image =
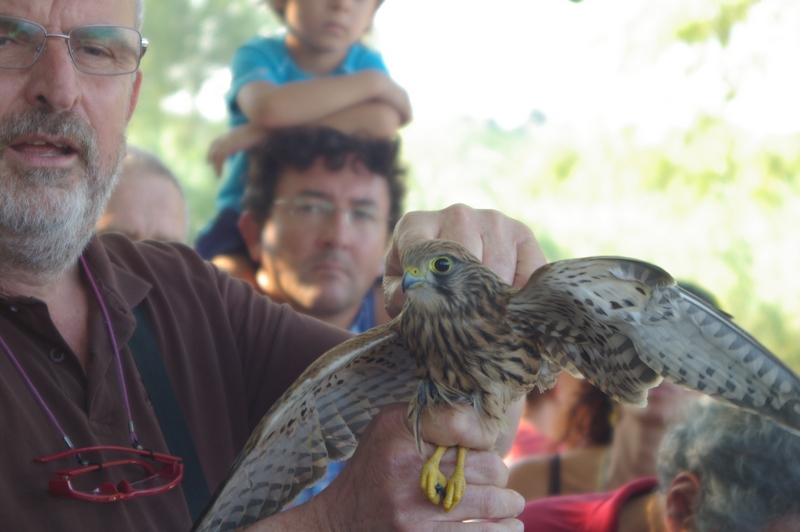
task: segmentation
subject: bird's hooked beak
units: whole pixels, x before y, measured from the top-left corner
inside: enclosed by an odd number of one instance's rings
[[[425,277],[421,277],[421,273],[419,269],[415,267],[410,266],[405,268],[405,272],[402,279],[402,285],[403,293],[410,289],[425,281]]]

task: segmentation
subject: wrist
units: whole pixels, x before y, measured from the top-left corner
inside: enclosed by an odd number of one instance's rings
[[[337,486],[333,489],[325,489],[306,503],[309,506],[313,506],[313,515],[312,519],[317,527],[315,530],[324,530],[330,532],[349,532],[352,527],[347,525],[342,509],[346,507],[345,501],[340,500],[341,489]]]
[[[319,497],[314,497],[306,503],[287,509],[271,516],[267,519],[256,523],[251,528],[247,528],[247,532],[270,532],[290,530],[306,532],[333,531],[337,529],[331,527],[331,519],[325,515],[326,510],[320,507]]]
[[[387,90],[388,86],[387,82],[389,78],[378,70],[372,69],[367,69],[356,73],[363,78],[363,86],[368,87],[372,98],[381,98]]]

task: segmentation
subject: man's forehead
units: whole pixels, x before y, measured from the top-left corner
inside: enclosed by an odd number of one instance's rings
[[[44,26],[49,30],[56,28],[67,31],[75,26],[97,24],[108,24],[130,26],[134,26],[136,22],[136,0],[1,0],[0,5],[0,14],[30,20]]]
[[[284,170],[276,186],[276,196],[305,194],[312,195],[323,195],[327,197],[372,199],[380,202],[389,201],[389,191],[387,178],[371,172],[362,165],[354,167],[349,160],[340,170],[331,170],[317,160],[314,165],[305,171],[290,166]]]

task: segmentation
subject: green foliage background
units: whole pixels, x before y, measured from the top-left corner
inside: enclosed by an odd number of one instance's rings
[[[191,229],[192,236],[214,213],[214,194],[219,183],[205,159],[207,149],[213,139],[226,130],[226,120],[207,120],[196,100],[203,91],[206,81],[222,69],[227,68],[234,51],[253,35],[269,31],[277,26],[277,21],[263,3],[256,0],[145,0],[145,17],[142,32],[149,40],[149,49],[142,61],[144,80],[137,109],[129,127],[128,142],[151,150],[161,156],[181,180],[190,203]],[[165,100],[178,95],[193,104],[187,112],[177,113],[165,110]]]
[[[800,133],[761,137],[727,123],[723,117],[708,113],[696,116],[690,127],[672,132],[656,143],[644,141],[636,127],[620,130],[544,124],[535,119],[511,132],[490,123],[465,118],[443,122],[427,122],[420,115],[403,131],[404,157],[410,168],[409,208],[439,208],[457,202],[499,209],[530,224],[551,260],[587,255],[618,254],[649,260],[665,268],[678,279],[698,283],[716,295],[722,307],[746,329],[796,368],[800,366],[800,278],[795,273],[800,263],[800,246],[795,235],[800,222]],[[141,99],[129,132],[129,141],[158,152],[180,177],[190,201],[194,232],[213,214],[213,195],[218,184],[204,158],[210,141],[225,130],[225,120],[205,118],[202,96],[206,82],[226,67],[234,50],[253,34],[274,30],[276,22],[262,2],[254,0],[146,0],[145,33],[152,45],[142,64],[145,78]],[[757,0],[728,1],[696,0],[704,7],[688,19],[664,19],[662,30],[667,37],[700,51],[710,43],[728,49],[737,24],[745,24]],[[177,94],[194,104],[179,113],[165,110],[164,102]],[[725,101],[736,100],[738,86],[732,80]]]

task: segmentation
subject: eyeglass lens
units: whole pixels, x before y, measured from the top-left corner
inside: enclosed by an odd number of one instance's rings
[[[290,209],[290,214],[297,219],[310,223],[320,223],[328,221],[338,210],[343,211],[348,222],[355,227],[366,229],[379,226],[384,221],[376,205],[365,205],[349,208],[339,209],[331,202],[325,199],[306,196],[299,196],[285,203]],[[277,201],[276,200],[276,205],[284,202]]]
[[[73,28],[68,35],[70,54],[77,68],[83,73],[102,75],[113,75],[131,73],[137,70],[143,51],[143,39],[136,29],[118,26],[97,25]],[[0,68],[19,69],[28,68],[34,64],[44,50],[46,37],[66,38],[59,34],[48,35],[43,27],[32,22],[11,17],[0,17]]]

